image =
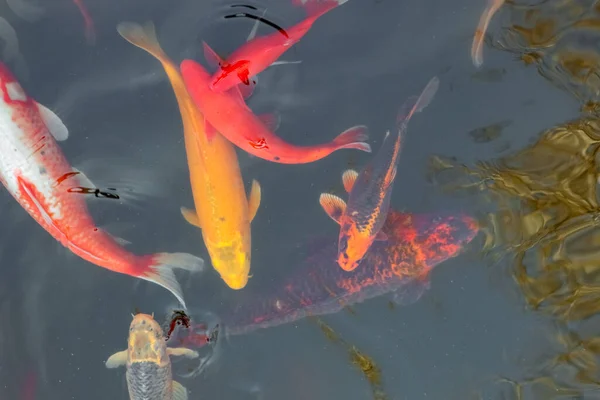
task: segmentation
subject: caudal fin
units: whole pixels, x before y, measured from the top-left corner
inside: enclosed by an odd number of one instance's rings
[[[356,149],[367,152],[371,152],[371,146],[364,141],[368,140],[368,130],[366,126],[362,125],[358,125],[348,129],[336,137],[332,142],[332,146],[334,147],[334,151],[341,149]]]
[[[161,61],[169,60],[168,56],[165,54],[158,41],[154,25],[151,21],[147,21],[144,26],[133,22],[122,22],[118,24],[117,29],[118,33],[126,40],[132,44],[146,51]]]
[[[427,85],[423,90],[419,97],[414,96],[410,98],[403,104],[397,117],[397,124],[400,125],[407,122],[415,112],[420,112],[431,103],[439,87],[439,80],[437,77],[433,77],[428,83]]]
[[[349,0],[292,0],[293,5],[303,7],[306,11],[308,16],[318,16],[323,14],[331,10],[336,7],[342,5]]]
[[[172,269],[182,269],[194,272],[202,270],[204,265],[204,260],[187,253],[158,253],[148,257],[150,258],[149,264],[144,266],[144,272],[138,277],[157,284],[169,290],[178,300],[185,309],[186,307],[181,287],[174,274]],[[143,259],[148,260],[148,258]]]

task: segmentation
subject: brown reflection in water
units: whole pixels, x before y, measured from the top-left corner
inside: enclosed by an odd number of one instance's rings
[[[504,129],[512,124],[512,121],[508,120],[505,120],[495,123],[482,127],[474,129],[468,132],[468,134],[475,143],[487,143],[492,141],[500,137]]]
[[[373,397],[373,400],[388,400],[389,398],[383,388],[383,383],[380,369],[375,363],[372,358],[362,352],[355,346],[348,343],[342,338],[328,325],[321,319],[317,317],[309,317],[314,320],[325,335],[327,339],[332,342],[341,344],[348,352],[351,363],[361,371],[369,383]]]
[[[597,162],[600,143],[600,120],[587,118],[550,129],[532,146],[524,149],[513,155],[490,162],[480,162],[471,169],[437,157],[433,161],[433,166],[439,176],[443,176],[443,170],[457,168],[462,171],[464,183],[453,180],[454,189],[471,187],[479,191],[483,191],[498,204],[499,210],[489,215],[488,235],[485,248],[503,247],[515,255],[514,277],[531,307],[566,320],[582,320],[600,311],[600,214],[597,196],[599,166]]]
[[[474,194],[489,201],[491,208],[487,216],[485,251],[500,257],[510,256],[510,273],[530,308],[552,318],[560,328],[552,334],[558,347],[547,350],[543,361],[528,360],[526,376],[499,379],[495,396],[482,398],[554,399],[600,398],[600,265],[600,209],[599,205],[600,147],[600,0],[538,0],[534,6],[507,0],[497,17],[503,26],[489,41],[492,46],[514,54],[517,61],[526,67],[535,65],[540,75],[554,86],[572,95],[581,105],[582,116],[542,132],[535,143],[509,156],[467,166],[456,160],[440,157],[432,158],[432,175],[448,192]],[[488,136],[476,131],[473,140],[480,142],[488,141]]]
[[[504,27],[495,38],[490,38],[490,44],[499,49],[515,53],[517,58],[526,65],[537,65],[539,73],[554,85],[568,91],[583,103],[596,102],[600,93],[600,56],[597,50],[600,37],[600,2],[585,0],[548,0],[536,5],[520,5],[513,1],[508,2],[503,6]],[[592,106],[591,110],[596,114],[598,108]],[[590,107],[583,108],[590,113]]]
[[[497,208],[487,218],[485,250],[515,257],[511,267],[512,276],[527,303],[532,309],[550,316],[562,323],[589,321],[600,312],[600,208],[598,203],[600,131],[600,119],[585,117],[544,131],[534,144],[514,154],[488,162],[478,162],[474,167],[468,167],[453,160],[436,157],[432,158],[432,168],[436,180],[447,190],[470,190],[491,201]],[[581,395],[591,384],[596,392],[600,389],[600,370],[598,366],[600,351],[600,325],[586,339],[580,339],[578,330],[564,334],[559,341],[565,350],[554,356],[534,378],[519,380],[513,384],[510,399],[543,399],[576,398],[573,393]]]

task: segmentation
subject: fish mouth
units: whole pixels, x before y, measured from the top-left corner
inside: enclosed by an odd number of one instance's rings
[[[338,260],[338,264],[340,268],[347,272],[350,272],[356,269],[359,265],[360,261],[352,261],[348,259],[342,258],[344,257],[339,257]]]
[[[238,275],[221,275],[221,276],[223,280],[231,289],[238,290],[243,289],[246,285],[248,281],[248,275],[244,274],[240,274]]]

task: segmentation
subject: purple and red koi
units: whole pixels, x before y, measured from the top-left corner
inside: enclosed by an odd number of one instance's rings
[[[335,267],[336,246],[325,239],[318,249],[312,250],[309,258],[289,278],[277,285],[278,289],[275,293],[263,294],[237,302],[237,306],[221,312],[223,325],[227,335],[241,334],[298,320],[305,317],[335,313],[348,306],[391,292],[394,302],[406,305],[417,301],[430,286],[429,275],[433,268],[445,261],[460,254],[465,245],[475,237],[478,231],[478,225],[473,219],[465,215],[410,214],[391,211],[382,230],[388,235],[388,241],[376,241],[365,256],[361,268],[348,272]]]
[[[417,301],[430,286],[429,277],[434,267],[460,254],[479,232],[479,226],[473,218],[463,214],[411,214],[392,211],[388,213],[383,229],[389,240],[375,242],[364,257],[361,268],[348,272],[335,267],[336,246],[331,237],[316,241],[316,245],[307,249],[308,257],[288,275],[279,281],[269,282],[269,287],[275,287],[274,291],[255,293],[247,291],[228,294],[228,298],[217,312],[226,335],[237,335],[296,321],[305,317],[336,313],[348,306],[386,294],[391,294],[394,302],[406,305]],[[181,333],[184,337],[191,335],[200,338],[199,343],[219,328],[201,331],[201,325],[195,325],[195,330]]]

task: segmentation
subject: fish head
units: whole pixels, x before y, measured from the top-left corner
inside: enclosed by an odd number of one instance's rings
[[[211,259],[214,268],[220,275],[223,280],[231,289],[238,290],[243,289],[246,285],[249,278],[251,253],[248,246],[244,246],[242,241],[234,241],[231,245],[219,247],[210,251]]]
[[[464,249],[465,245],[471,242],[479,231],[479,224],[475,219],[465,214],[450,212],[419,214],[413,214],[394,212],[389,212],[384,229],[392,243],[398,243],[405,249],[409,248],[418,249],[418,259],[423,262],[423,267],[428,269],[446,259],[457,256]]]
[[[16,102],[28,102],[29,98],[13,74],[6,65],[0,62],[0,87],[2,91],[2,95],[4,100],[6,104],[12,104]]]
[[[128,343],[129,363],[140,362],[150,362],[158,364],[162,364],[168,361],[168,357],[163,332],[159,324],[149,315],[140,313],[136,315],[130,325]]]
[[[338,244],[338,256],[337,261],[340,267],[346,271],[352,271],[357,268],[373,241],[373,239],[366,235],[360,233],[356,228],[354,224],[348,223],[350,224],[342,224]]]

